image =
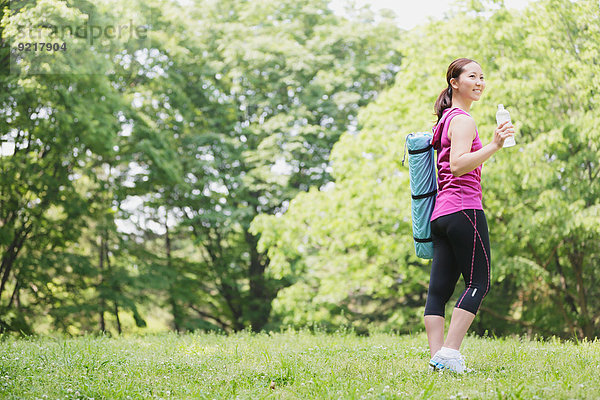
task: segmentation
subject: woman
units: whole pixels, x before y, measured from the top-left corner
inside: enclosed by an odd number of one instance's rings
[[[487,222],[482,207],[482,194],[480,181],[482,164],[503,147],[505,139],[515,134],[511,123],[504,123],[495,129],[493,141],[482,147],[474,119],[468,114],[472,103],[480,99],[485,87],[481,66],[471,59],[461,58],[452,62],[448,68],[446,76],[448,87],[441,92],[435,104],[435,110],[438,117],[432,142],[437,152],[438,192],[431,220],[431,226],[434,252],[424,319],[431,355],[430,368],[434,370],[446,369],[460,374],[467,371],[463,358],[459,351],[462,341],[490,287],[490,254]],[[447,336],[444,341],[444,325],[445,305],[453,293],[461,273],[466,285],[465,291],[460,295],[453,311]]]

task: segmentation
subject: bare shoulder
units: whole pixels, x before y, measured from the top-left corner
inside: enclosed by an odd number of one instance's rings
[[[451,141],[452,136],[457,134],[462,137],[474,139],[476,134],[476,125],[475,121],[470,115],[460,114],[451,119],[448,131],[448,136]]]

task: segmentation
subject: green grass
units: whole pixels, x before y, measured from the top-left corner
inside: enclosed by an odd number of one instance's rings
[[[285,399],[415,399],[430,398],[453,399],[600,399],[600,342],[566,343],[551,340],[545,342],[514,338],[499,339],[467,337],[461,349],[469,366],[478,372],[465,376],[432,373],[427,370],[428,353],[425,335],[401,336],[383,334],[361,337],[348,333],[325,334],[302,331],[267,334],[241,333],[229,336],[209,334],[180,335],[170,334],[135,337],[84,337],[71,339],[41,338],[20,339],[4,338],[0,343],[0,398],[13,399],[145,399],[150,398],[251,399],[262,398]]]

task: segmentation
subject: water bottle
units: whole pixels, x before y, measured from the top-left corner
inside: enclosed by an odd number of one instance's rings
[[[496,115],[496,119],[498,126],[506,121],[511,122],[509,111],[504,108],[503,104],[499,104],[498,106],[498,110]],[[503,147],[510,147],[516,145],[515,141],[514,136],[512,136],[505,139]]]

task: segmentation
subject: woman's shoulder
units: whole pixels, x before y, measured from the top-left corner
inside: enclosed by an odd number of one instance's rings
[[[474,139],[476,132],[476,125],[475,121],[471,115],[465,114],[458,114],[452,118],[448,127],[448,137],[451,138],[454,132],[459,132],[472,135]]]
[[[468,128],[471,127],[475,128],[475,121],[473,117],[467,114],[461,114],[463,113],[455,115],[455,116],[451,119],[449,127],[454,127],[459,126]]]

